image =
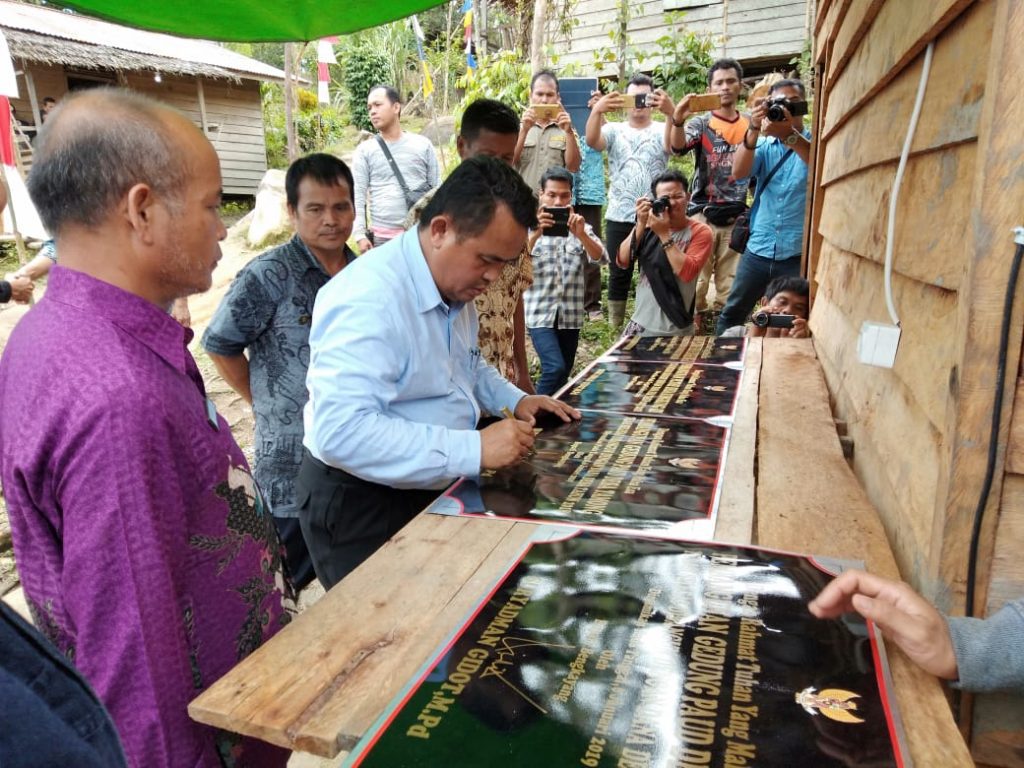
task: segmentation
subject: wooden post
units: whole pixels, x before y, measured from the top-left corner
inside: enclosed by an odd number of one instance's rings
[[[197,76],[196,80],[197,94],[197,98],[200,111],[201,127],[204,135],[209,139],[209,129],[203,81],[201,76]]]
[[[284,50],[285,79],[284,88],[284,103],[287,152],[289,163],[295,160],[299,155],[294,116],[295,93],[294,88],[294,65],[295,43],[285,43]]]
[[[545,31],[547,20],[548,0],[535,0],[530,54],[531,64],[531,70],[534,74],[544,68],[544,49]]]
[[[17,219],[12,197],[10,186],[7,180],[6,165],[0,161],[0,184],[3,185],[8,202],[8,209],[10,213],[19,264],[23,265],[27,263],[27,252],[25,244],[17,223]]]
[[[33,77],[28,65],[25,59],[21,59],[21,64],[32,112],[37,134],[43,124]]]

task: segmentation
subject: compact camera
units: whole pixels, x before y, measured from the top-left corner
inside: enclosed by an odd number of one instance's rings
[[[790,116],[794,117],[803,116],[808,114],[808,106],[806,101],[788,99],[784,96],[777,96],[769,100],[766,114],[769,121],[774,122],[779,122],[787,120]]]
[[[667,195],[652,199],[651,212],[656,216],[660,216],[671,207],[671,200]]]
[[[766,311],[760,311],[752,315],[751,319],[754,325],[761,328],[784,328],[788,329],[793,327],[795,315],[788,314],[770,313]]]

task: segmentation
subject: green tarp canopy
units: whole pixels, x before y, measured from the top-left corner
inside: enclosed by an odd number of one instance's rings
[[[88,15],[129,26],[181,36],[222,41],[258,42],[279,41],[309,41],[330,36],[349,33],[399,19],[440,4],[437,0],[281,0],[275,2],[264,0],[161,0],[154,2],[147,0],[59,0],[48,4],[67,7]]]

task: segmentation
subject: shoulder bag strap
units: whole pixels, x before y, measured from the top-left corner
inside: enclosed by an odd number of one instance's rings
[[[378,134],[375,138],[378,142],[390,166],[392,171],[404,193],[407,198],[409,194],[409,189],[383,137]]]
[[[770,182],[774,176],[781,167],[793,154],[793,150],[791,149],[786,151],[770,172],[765,178],[763,183],[759,182],[757,188],[748,219],[748,225],[752,230],[754,215],[758,205],[761,194],[764,189]]]

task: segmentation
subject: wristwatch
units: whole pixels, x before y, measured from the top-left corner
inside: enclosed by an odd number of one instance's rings
[[[783,139],[783,143],[788,146],[794,146],[798,141],[801,137],[803,135],[794,130],[790,135]]]

